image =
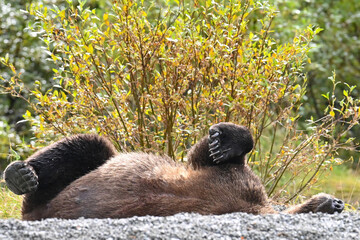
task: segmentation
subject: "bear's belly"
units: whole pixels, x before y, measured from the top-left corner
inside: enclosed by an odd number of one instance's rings
[[[181,212],[194,212],[202,214],[219,214],[238,211],[257,213],[261,207],[267,204],[267,199],[263,188],[258,179],[247,167],[228,169],[223,174],[219,169],[211,168],[206,168],[199,170],[194,170],[159,157],[154,156],[144,160],[144,155],[128,154],[132,156],[128,162],[118,158],[111,160],[102,166],[75,181],[66,188],[47,205],[44,217],[71,218],[85,217],[90,218],[120,218],[145,215],[164,216],[172,215]],[[128,157],[122,153],[121,157]]]

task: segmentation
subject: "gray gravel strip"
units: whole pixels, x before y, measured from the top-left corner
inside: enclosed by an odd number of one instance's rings
[[[252,215],[244,213],[235,213],[217,216],[204,216],[197,214],[191,214],[187,213],[166,217],[155,217],[151,216],[143,217],[134,217],[126,219],[85,219],[69,220],[49,219],[42,221],[29,222],[11,219],[12,220],[0,220],[0,239],[108,239],[204,239],[353,239],[360,240],[360,214],[353,212],[346,212],[346,213],[331,215],[318,213],[316,214],[306,214],[292,215],[280,214],[261,216]]]

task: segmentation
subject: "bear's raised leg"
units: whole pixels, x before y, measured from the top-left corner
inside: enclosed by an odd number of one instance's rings
[[[10,190],[17,194],[26,194],[23,203],[23,213],[29,212],[35,207],[46,203],[53,198],[68,185],[75,180],[100,166],[110,158],[116,154],[114,146],[105,138],[95,135],[89,135],[83,134],[63,139],[51,145],[40,150],[31,156],[25,161],[17,161],[12,163],[5,169],[4,176],[6,182]]]
[[[301,213],[307,213],[312,212],[314,213],[319,212],[332,214],[336,212],[340,213],[343,211],[344,207],[344,203],[342,200],[338,199],[335,198],[330,195],[323,193],[321,193],[314,196],[302,204],[297,205],[288,209],[283,212],[286,213],[296,214]]]
[[[188,162],[196,169],[206,166],[214,166],[224,164],[244,164],[246,154],[252,150],[253,146],[253,139],[250,132],[246,127],[237,125],[232,123],[219,123],[210,127],[209,131],[209,135],[202,139],[190,149],[188,156]]]

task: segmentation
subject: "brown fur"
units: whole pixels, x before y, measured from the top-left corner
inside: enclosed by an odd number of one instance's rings
[[[37,220],[47,218],[64,218],[69,219],[82,217],[91,218],[118,218],[147,215],[162,216],[172,215],[181,212],[194,212],[202,214],[221,214],[233,212],[245,212],[255,214],[277,213],[272,208],[264,188],[259,179],[246,164],[245,155],[253,148],[253,140],[248,130],[244,127],[229,123],[219,123],[210,128],[209,135],[200,140],[189,152],[187,165],[175,162],[169,157],[143,153],[124,153],[116,154],[110,142],[104,138],[93,135],[79,135],[61,140],[38,152],[24,162],[13,162],[5,171],[5,179],[9,187],[19,194],[25,194],[23,209],[23,220]],[[343,202],[326,194],[318,194],[303,204],[287,209],[287,213],[323,212],[329,213],[341,212],[343,208]]]
[[[223,168],[211,167],[199,170],[195,170],[188,166],[183,166],[166,157],[162,157],[140,153],[131,153],[129,154],[120,154],[95,170],[75,181],[64,190],[45,207],[41,206],[37,214],[31,213],[24,215],[23,219],[30,220],[52,217],[61,218],[76,218],[80,216],[91,218],[113,218],[148,215],[164,216],[182,212],[196,212],[202,214],[220,214],[238,211],[247,212],[256,214],[275,211],[268,207],[268,202],[264,189],[259,180],[247,166],[227,166]]]

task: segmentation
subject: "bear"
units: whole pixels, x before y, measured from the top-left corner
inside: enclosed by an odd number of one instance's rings
[[[148,215],[157,216],[167,216],[182,212],[192,212],[202,214],[222,214],[236,212],[244,212],[252,214],[266,214],[279,213],[272,208],[271,203],[261,182],[247,164],[245,156],[253,149],[254,142],[251,133],[246,127],[227,122],[223,122],[211,126],[207,135],[189,149],[186,164],[175,161],[169,157],[156,154],[137,152],[126,152],[118,153],[110,141],[103,137],[92,134],[81,134],[65,138],[42,149],[31,156],[25,161],[16,161],[10,164],[4,172],[5,181],[9,189],[16,194],[24,194],[22,209],[22,220],[39,220],[49,218],[74,219],[82,217],[87,218],[123,218]],[[324,193],[314,196],[304,203],[288,208],[285,213],[293,214],[297,213],[322,212],[331,214],[336,212],[341,213],[344,208],[344,202]]]

